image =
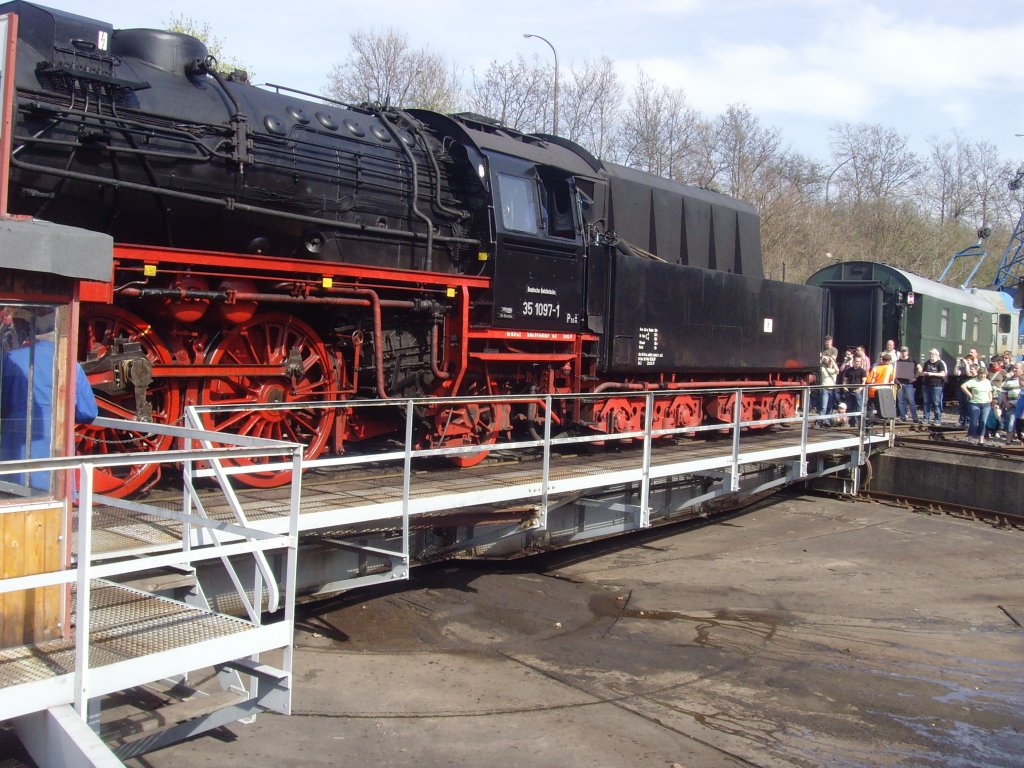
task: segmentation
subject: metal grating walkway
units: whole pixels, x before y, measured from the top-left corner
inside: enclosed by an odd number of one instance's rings
[[[91,666],[97,668],[244,632],[252,626],[242,620],[202,610],[174,601],[144,593],[107,582],[94,581],[92,591],[91,627],[89,654]],[[0,698],[9,698],[15,694],[2,690],[73,673],[75,665],[75,643],[71,640],[57,640],[38,644],[0,650]]]
[[[440,461],[415,464],[409,479],[409,513],[418,517],[449,515],[461,509],[494,505],[496,509],[517,502],[536,502],[541,494],[543,478],[540,457],[522,454],[504,459],[500,447],[492,460],[472,468],[456,469]],[[298,524],[300,533],[310,535],[354,526],[367,527],[376,522],[391,521],[402,516],[403,478],[400,466],[364,464],[353,467],[321,467],[308,471],[303,478]],[[615,482],[637,482],[643,473],[639,448],[592,453],[552,454],[548,476],[548,493],[552,501]],[[94,557],[133,555],[181,546],[181,524],[161,518],[104,510],[96,516],[93,544]],[[785,429],[744,436],[739,461],[744,464],[799,459],[802,450],[808,456],[851,451],[861,440],[855,429],[810,431],[802,449],[799,429]],[[727,470],[731,463],[731,439],[708,439],[668,441],[654,449],[650,467],[650,478],[676,477],[698,472]],[[236,492],[252,526],[272,533],[285,533],[289,500],[288,489],[240,489]],[[231,521],[234,515],[228,506],[210,503],[206,510],[212,520]],[[863,436],[865,444],[887,444],[888,434]],[[162,506],[171,502],[155,497],[152,503]]]

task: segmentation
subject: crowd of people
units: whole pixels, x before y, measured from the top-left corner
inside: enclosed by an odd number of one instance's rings
[[[817,413],[824,418],[815,421],[821,427],[845,426],[849,423],[847,414],[862,412],[866,407],[869,418],[879,415],[879,393],[887,389],[894,395],[898,421],[922,425],[938,426],[942,423],[944,390],[948,382],[956,383],[959,409],[959,427],[967,429],[968,439],[983,443],[988,439],[1024,443],[1024,398],[1020,397],[1024,371],[1024,362],[1014,362],[1010,353],[1005,352],[986,361],[972,348],[966,357],[958,358],[951,372],[937,349],[930,349],[920,362],[915,361],[906,345],[897,350],[894,340],[888,340],[874,367],[863,345],[846,350],[841,359],[831,337],[826,336],[820,358]],[[917,393],[920,388],[922,405],[920,414]]]
[[[959,402],[959,426],[968,428],[968,438],[983,444],[987,438],[1001,440],[1008,444],[1018,441],[1024,443],[1024,420],[1022,416],[1024,401],[1020,398],[1021,382],[1024,375],[1024,362],[1014,362],[1009,352],[994,356],[987,362],[977,354],[977,350],[971,349],[966,357],[957,360],[955,372],[960,382],[958,394]]]
[[[845,351],[843,358],[839,360],[838,351],[832,344],[832,338],[826,335],[820,359],[819,383],[825,386],[819,390],[818,414],[834,417],[816,422],[821,427],[844,426],[848,424],[847,413],[857,413],[862,411],[865,405],[865,394],[868,398],[867,404],[877,403],[878,392],[882,387],[891,385],[894,381],[894,370],[892,352],[888,350],[881,354],[878,365],[873,366],[865,348],[861,346]]]

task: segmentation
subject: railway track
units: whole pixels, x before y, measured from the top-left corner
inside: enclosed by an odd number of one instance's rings
[[[1024,530],[1024,514],[1004,511],[921,498],[906,494],[885,492],[862,488],[860,494],[861,498],[906,508],[919,513],[946,515],[973,521],[984,522],[999,528]],[[898,432],[896,442],[897,447],[924,448],[928,451],[1018,461],[1024,459],[1024,446],[992,442],[981,444],[966,438],[962,430],[946,430],[938,429],[926,434],[920,433]]]
[[[1024,531],[1024,514],[1012,513],[981,508],[938,502],[934,500],[911,497],[904,494],[894,494],[869,490],[861,490],[860,496],[865,499],[904,508],[917,513],[943,515],[967,520],[987,523],[995,527]]]
[[[956,435],[940,432],[933,433],[926,436],[921,433],[903,433],[897,432],[896,444],[905,446],[922,447],[950,452],[971,453],[1002,456],[1018,459],[1024,457],[1024,446],[1018,443],[1008,445],[1002,442],[990,440],[980,446],[975,440],[966,438],[958,430]]]
[[[978,444],[974,438],[968,439],[963,429],[950,426],[930,427],[923,431],[913,430],[909,424],[896,424],[896,447],[926,450],[930,453],[1000,460],[1011,462],[1024,460],[1024,446],[1017,444],[1008,445],[1000,441],[990,439],[984,444]],[[871,489],[870,484],[871,471],[869,462],[867,479],[859,494],[863,499],[907,509],[918,513],[946,515],[962,519],[987,523],[998,528],[1024,530],[1024,514],[917,497],[911,494],[886,492]]]

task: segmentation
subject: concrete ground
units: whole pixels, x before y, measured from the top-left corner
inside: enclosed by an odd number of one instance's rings
[[[293,717],[261,715],[253,726],[238,725],[128,763],[161,768],[208,766],[552,766],[1024,766],[1024,630],[1013,620],[1024,623],[1024,533],[867,502],[839,501],[813,496],[780,496],[768,503],[711,525],[674,529],[508,565],[455,564],[418,570],[402,590],[349,595],[305,611],[297,639]]]

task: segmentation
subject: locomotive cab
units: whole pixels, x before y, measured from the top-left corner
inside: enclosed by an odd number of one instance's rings
[[[487,153],[495,202],[495,286],[492,324],[496,326],[576,331],[580,328],[584,303],[584,245],[573,176],[563,171],[499,153]]]

